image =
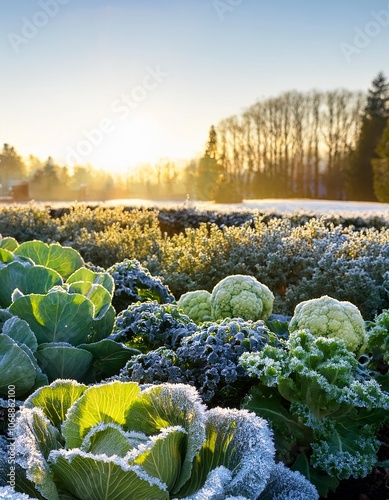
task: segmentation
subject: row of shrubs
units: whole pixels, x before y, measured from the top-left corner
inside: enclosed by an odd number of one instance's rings
[[[267,210],[263,211],[226,211],[222,212],[215,210],[202,210],[183,206],[176,208],[165,208],[145,207],[143,211],[155,213],[157,217],[160,229],[164,233],[171,236],[180,232],[184,232],[186,228],[197,228],[203,223],[210,223],[215,224],[219,227],[241,226],[248,222],[253,223],[255,219],[255,214],[260,214],[262,219],[265,223],[275,218],[281,218],[286,217],[291,220],[292,224],[298,226],[318,216],[314,212],[302,211],[297,211],[290,215],[286,215],[276,211]],[[389,228],[389,219],[383,212],[381,215],[368,213],[360,215],[350,212],[346,212],[342,214],[336,213],[328,213],[322,216],[322,220],[327,224],[347,226],[351,226],[357,230],[369,227],[377,229]],[[75,207],[63,207],[61,208],[49,208],[50,215],[54,218],[62,218],[63,215],[71,213]],[[92,210],[118,210],[89,205],[79,206],[82,211],[85,208]],[[133,207],[124,207],[118,209],[126,214],[139,210]]]
[[[47,242],[56,241],[76,248],[86,261],[105,268],[125,259],[136,258],[156,276],[161,276],[176,298],[189,291],[202,289],[210,291],[225,276],[233,274],[245,274],[253,276],[272,290],[275,296],[274,310],[280,314],[292,315],[295,305],[302,301],[325,294],[341,300],[348,300],[358,306],[365,319],[373,319],[374,315],[389,306],[389,216],[317,216],[302,212],[292,214],[248,213],[219,214],[188,209],[161,211],[150,209],[111,208],[79,206],[56,210],[32,205],[3,207],[0,212],[0,233],[4,236],[12,236],[21,242],[38,238]]]

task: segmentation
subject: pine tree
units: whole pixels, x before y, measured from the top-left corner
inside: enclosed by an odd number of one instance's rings
[[[389,201],[389,118],[386,127],[376,149],[379,158],[372,160],[374,179],[374,191],[378,201],[388,203]]]
[[[62,200],[68,198],[68,193],[69,175],[66,167],[61,167],[57,166],[51,156],[49,157],[43,167],[35,172],[30,182],[30,191],[34,199],[39,200]]]
[[[373,81],[368,93],[367,102],[362,120],[362,124],[360,133],[355,150],[351,155],[346,177],[346,191],[349,199],[370,201],[377,200],[373,184],[373,174],[372,161],[377,157],[376,148],[385,128],[389,113],[388,105],[389,101],[389,83],[383,73],[379,73]]]
[[[217,134],[213,125],[209,132],[209,136],[204,156],[200,159],[196,175],[196,197],[200,200],[212,200],[214,192],[218,179],[221,174],[221,167],[218,162],[217,157]]]
[[[0,154],[0,181],[3,194],[9,194],[12,184],[23,179],[24,177],[25,166],[21,157],[16,151],[15,148],[7,144],[4,144],[2,152]]]

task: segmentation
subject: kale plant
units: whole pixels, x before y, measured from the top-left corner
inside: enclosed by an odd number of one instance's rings
[[[275,338],[267,328],[262,321],[252,322],[238,318],[232,319],[228,318],[220,322],[206,323],[200,331],[182,340],[181,345],[176,352],[182,371],[184,379],[187,383],[195,385],[204,401],[209,402],[213,399],[213,404],[222,402],[226,404],[236,400],[238,405],[243,392],[246,393],[249,385],[249,380],[244,369],[238,366],[239,357],[245,352],[257,352],[263,349],[269,342]]]
[[[254,322],[228,318],[222,322],[204,323],[198,331],[189,336],[182,338],[180,345],[176,350],[161,348],[143,355],[133,356],[121,372],[120,378],[144,383],[165,382],[176,382],[189,383],[197,388],[202,399],[210,405],[222,404],[228,406],[239,405],[241,399],[247,392],[252,383],[245,370],[238,363],[239,357],[245,352],[257,352],[264,348],[269,342],[278,344],[276,337],[265,325],[262,321]]]
[[[159,303],[170,303],[175,302],[175,298],[170,292],[169,288],[163,284],[159,278],[151,275],[147,268],[143,267],[137,259],[126,259],[123,261],[115,264],[107,270],[114,279],[115,289],[113,300],[113,305],[117,312],[124,311],[131,303],[153,300]]]
[[[369,372],[383,387],[387,391],[389,391],[389,309],[384,309],[381,313],[375,317],[374,321],[367,323],[367,350],[361,358],[360,361]]]
[[[316,469],[316,476],[327,475],[329,482],[321,480],[320,492],[323,496],[335,480],[366,476],[378,462],[377,454],[380,444],[376,436],[377,432],[389,419],[389,395],[346,347],[342,339],[315,337],[307,330],[299,330],[292,333],[284,346],[267,346],[260,352],[243,354],[240,362],[250,375],[258,379],[260,383],[252,389],[245,401],[244,407],[269,420],[275,432],[278,454],[291,465],[294,461],[298,468],[304,461],[297,462],[296,456],[303,454],[310,465],[309,470]],[[305,464],[299,471],[306,471]]]
[[[116,318],[113,331],[111,338],[144,352],[163,346],[170,348],[177,348],[182,338],[190,335],[198,330],[198,326],[187,316],[183,314],[176,304],[160,304],[154,300],[150,302],[138,302],[129,306],[126,310],[122,311]]]

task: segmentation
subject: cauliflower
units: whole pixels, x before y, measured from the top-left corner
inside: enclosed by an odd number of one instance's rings
[[[211,295],[211,299],[212,315],[215,320],[227,318],[240,318],[254,321],[261,320],[267,320],[271,314],[274,300],[274,296],[270,289],[265,285],[256,280],[254,277],[246,275],[231,275],[221,280],[214,288]]]
[[[340,301],[326,295],[319,298],[301,302],[296,307],[292,318],[289,325],[289,331],[292,332],[302,329],[308,329],[314,336],[318,336],[340,339],[344,341],[347,348],[351,351],[358,354],[364,351],[367,339],[364,320],[358,308],[353,304],[347,301]]]
[[[211,309],[211,294],[206,290],[197,290],[188,292],[182,295],[178,301],[177,304],[189,318],[197,324],[212,320]]]

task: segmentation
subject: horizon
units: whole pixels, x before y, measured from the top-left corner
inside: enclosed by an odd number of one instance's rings
[[[341,88],[366,92],[372,81],[381,70],[388,76],[387,50],[389,38],[389,2],[378,0],[369,2],[358,0],[351,7],[345,0],[314,4],[305,0],[254,3],[248,0],[190,0],[186,2],[148,0],[144,2],[117,0],[80,0],[76,3],[71,0],[20,0],[17,6],[10,2],[4,7],[0,24],[3,35],[0,52],[5,67],[1,105],[4,119],[0,126],[0,140],[13,146],[24,157],[31,154],[43,160],[50,156],[59,164],[93,165],[96,169],[124,173],[141,164],[154,164],[163,159],[179,162],[201,156],[207,141],[209,128],[229,116],[239,114],[257,101],[277,96],[289,90],[305,92],[314,89],[326,91]]]

